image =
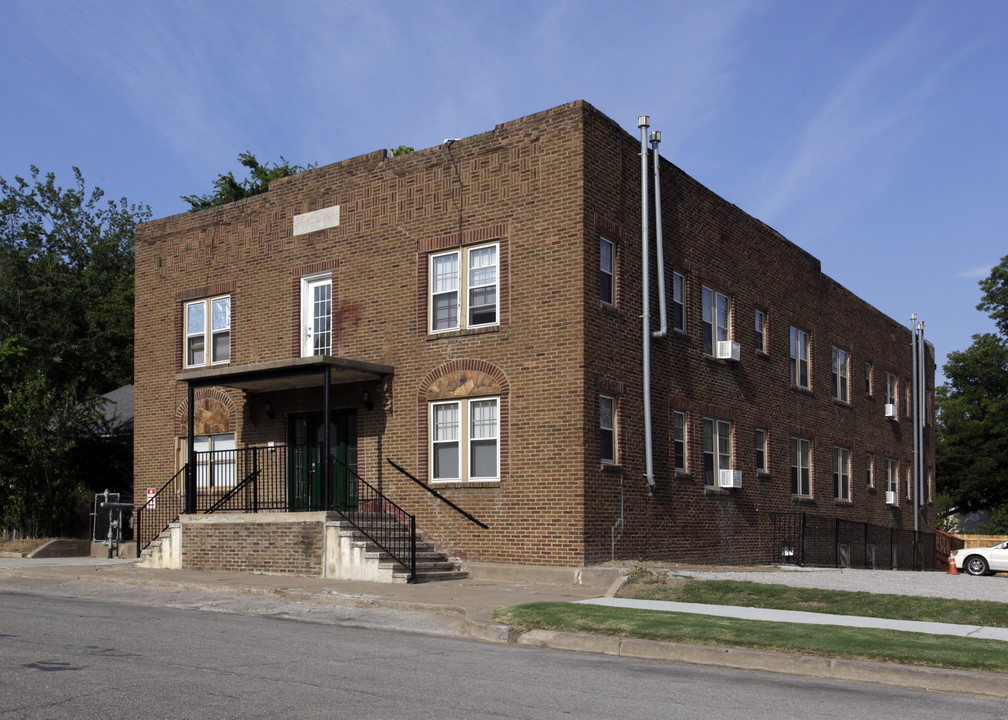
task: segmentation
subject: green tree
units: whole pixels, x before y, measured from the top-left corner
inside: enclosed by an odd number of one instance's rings
[[[983,294],[977,308],[987,312],[994,320],[999,332],[974,335],[971,347],[950,353],[944,368],[947,381],[936,393],[938,413],[936,459],[939,491],[948,495],[952,505],[961,511],[1008,508],[1008,256],[1006,256],[980,284]]]
[[[271,181],[314,168],[316,164],[310,164],[305,167],[290,164],[281,156],[281,164],[260,164],[251,152],[239,153],[238,159],[242,166],[248,168],[248,177],[241,181],[236,180],[232,172],[219,175],[213,184],[214,190],[211,194],[180,196],[191,205],[190,211],[195,212],[233,202],[248,197],[263,193],[268,190]]]
[[[84,488],[80,479],[85,473],[71,461],[74,449],[83,437],[96,434],[93,412],[97,395],[131,382],[133,361],[133,249],[135,224],[151,217],[148,207],[104,200],[101,188],[87,189],[80,171],[74,167],[74,184],[67,189],[57,185],[53,172],[43,175],[33,165],[29,178],[15,177],[12,183],[0,177],[0,489],[0,526],[14,528],[26,534],[68,532]]]

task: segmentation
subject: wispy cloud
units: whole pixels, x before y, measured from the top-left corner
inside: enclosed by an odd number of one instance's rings
[[[960,278],[980,280],[989,276],[993,268],[993,265],[981,265],[961,270],[956,273],[956,277]]]
[[[946,59],[945,63],[922,67],[918,62],[928,41],[928,22],[933,15],[926,6],[907,21],[903,29],[852,66],[825,98],[799,135],[791,158],[780,172],[775,172],[776,181],[765,185],[766,189],[756,204],[756,215],[771,219],[787,210],[809,194],[830,184],[850,165],[858,166],[857,183],[846,183],[844,197],[848,206],[871,196],[890,179],[901,158],[918,137],[925,105],[938,89],[953,58]]]

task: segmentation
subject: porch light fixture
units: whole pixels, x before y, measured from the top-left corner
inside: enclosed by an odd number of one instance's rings
[[[271,420],[274,419],[275,415],[274,411],[272,409],[270,401],[266,401],[263,407],[266,417]]]
[[[361,399],[363,404],[367,410],[373,410],[374,404],[373,400],[371,400],[369,392],[367,389],[364,389],[361,394]]]

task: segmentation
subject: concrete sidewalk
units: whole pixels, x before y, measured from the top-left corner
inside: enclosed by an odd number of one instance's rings
[[[35,585],[72,594],[85,583],[160,589],[165,595],[217,593],[221,598],[258,596],[277,600],[405,611],[458,617],[456,634],[488,641],[669,661],[766,671],[811,677],[880,683],[934,691],[959,691],[1008,700],[1008,682],[1005,675],[724,647],[694,645],[609,636],[538,630],[521,633],[493,621],[492,614],[500,607],[532,602],[580,602],[785,622],[817,622],[821,624],[878,627],[919,632],[1005,639],[1002,629],[987,628],[993,634],[981,634],[977,627],[966,633],[941,623],[907,623],[916,627],[898,627],[901,621],[743,608],[617,599],[612,596],[623,580],[620,568],[537,568],[473,563],[469,580],[411,585],[345,581],[316,578],[140,568],[131,561],[74,558],[65,560],[0,559],[0,593],[5,589],[5,577],[31,579]],[[235,612],[243,612],[238,602]]]

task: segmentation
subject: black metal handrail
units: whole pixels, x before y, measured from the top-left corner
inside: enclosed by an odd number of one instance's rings
[[[170,479],[142,506],[138,508],[135,513],[137,548],[138,559],[142,551],[162,532],[172,523],[178,520],[183,506],[181,492],[177,493],[173,497],[171,493],[164,493],[168,488],[178,483],[180,478],[184,478],[187,466],[185,465]],[[145,523],[154,529],[148,534],[144,532],[145,528]]]
[[[345,493],[337,492],[337,497],[333,498],[331,510],[335,511],[409,572],[408,582],[416,582],[416,529],[415,516],[408,513],[341,461],[336,458],[335,463],[338,469],[346,473]]]
[[[411,474],[387,456],[386,461],[402,474],[432,495],[443,502],[475,524],[484,529],[490,529],[487,525],[469,513],[458,506],[422,481]]]
[[[261,471],[257,469],[248,474],[245,478],[238,483],[212,504],[205,510],[205,514],[211,514],[222,508],[241,492],[251,486],[253,499],[251,505],[244,508],[244,513],[258,513],[258,503],[257,482]]]

